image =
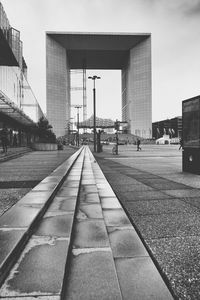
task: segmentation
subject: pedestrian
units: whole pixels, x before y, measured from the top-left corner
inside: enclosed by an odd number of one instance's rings
[[[179,142],[180,146],[179,145],[179,150],[183,148],[183,142],[182,137]]]
[[[6,127],[4,127],[1,131],[1,141],[3,150],[2,152],[6,154],[7,153],[8,141],[8,131]]]
[[[13,140],[13,146],[16,147],[17,145],[17,137],[16,133],[14,133]]]
[[[140,151],[142,150],[140,146],[141,142],[139,138],[137,140],[137,151],[141,150]]]

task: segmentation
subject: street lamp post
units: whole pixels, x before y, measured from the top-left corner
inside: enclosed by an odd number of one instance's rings
[[[96,152],[96,96],[95,81],[96,79],[100,79],[101,77],[95,75],[93,76],[89,76],[88,79],[92,79],[94,83],[93,90],[93,109],[94,119],[93,123],[94,133],[94,152]]]
[[[81,105],[78,105],[74,107],[77,109],[77,145],[79,148],[79,108],[81,108]]]

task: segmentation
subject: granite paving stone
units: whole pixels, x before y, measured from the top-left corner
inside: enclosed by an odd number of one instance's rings
[[[193,207],[198,207],[196,208],[200,209],[200,197],[190,197],[192,198],[188,197],[185,197],[181,198],[181,200],[190,205]]]
[[[115,196],[115,192],[114,194],[113,190],[109,189],[105,190],[104,189],[100,189],[98,190],[99,196],[100,197],[111,197]]]
[[[32,206],[29,207],[16,204],[15,206],[14,206],[4,214],[1,216],[0,221],[0,228],[5,228],[26,227],[30,225],[30,224],[34,219],[37,215],[40,209],[41,208],[31,207]]]
[[[168,190],[162,191],[168,195],[172,196],[173,197],[177,197],[181,198],[188,197],[199,197],[200,195],[200,190],[196,189],[184,189],[180,190]]]
[[[66,187],[69,188],[73,187],[74,188],[78,188],[80,183],[79,180],[75,181],[74,179],[74,181],[70,180],[65,180],[65,181],[62,185],[62,187]]]
[[[183,237],[177,237],[147,240],[147,243],[153,254],[156,256],[160,266],[170,279],[172,285],[174,289],[177,293],[178,299],[186,299],[195,300],[200,298],[199,281],[200,283],[200,241],[199,236],[185,236]]]
[[[60,197],[56,196],[53,201],[53,202],[48,209],[48,211],[73,211],[75,210],[76,202],[76,198],[74,195],[73,197],[67,196]]]
[[[69,237],[71,234],[73,219],[74,214],[72,213],[65,213],[62,215],[53,215],[49,216],[47,213],[47,217],[45,214],[40,224],[38,229],[36,230],[35,235],[48,236],[67,237]]]
[[[151,200],[158,199],[158,200],[163,199],[171,198],[170,195],[168,195],[163,192],[156,190],[152,191],[137,191],[133,193],[134,192],[121,192],[123,191],[117,192],[118,197],[119,195],[120,200],[129,201],[147,200]]]
[[[18,202],[21,198],[22,197],[29,192],[30,189],[28,188],[24,188],[16,189],[10,188],[8,189],[0,189],[0,216],[4,213],[11,207]]]
[[[8,278],[3,285],[0,290],[0,297],[11,296],[9,297],[19,296],[17,297],[30,296],[53,295],[61,293],[62,283],[62,279],[64,274],[65,268],[66,253],[68,246],[68,240],[61,239],[63,240],[48,238],[50,237],[44,238],[32,238],[25,249]],[[30,274],[30,269],[31,271],[31,277]]]
[[[199,213],[184,213],[180,214],[174,213],[165,214],[138,216],[134,215],[132,219],[135,224],[142,234],[145,239],[152,238],[158,238],[169,237],[182,236],[194,235],[198,235],[200,231],[200,222]],[[161,220],[165,220],[164,222]]]
[[[33,191],[33,190],[28,193],[22,198],[20,200],[20,205],[25,204],[23,205],[32,204],[44,204],[49,198],[52,192],[52,191],[35,191],[37,190]]]
[[[68,286],[65,297],[64,299],[69,300],[85,299],[90,300],[94,299],[97,300],[122,300],[121,294],[118,282],[115,271],[112,255],[109,249],[100,249],[97,248],[85,250],[83,249],[78,250],[74,249],[73,254],[71,261],[71,267],[69,276],[67,284]]]
[[[138,192],[151,191],[155,191],[154,188],[153,188],[149,186],[138,182],[138,184],[130,184],[122,185],[118,184],[115,188],[115,190],[120,192],[122,189],[123,187],[124,192],[135,192],[133,193]]]
[[[100,204],[81,204],[79,207],[77,215],[78,220],[79,219],[97,219],[103,219],[102,210]]]
[[[156,178],[152,179],[152,178],[150,179],[142,179],[141,182],[154,188],[157,189],[157,188],[161,190],[166,189],[166,190],[169,189],[169,190],[171,189],[175,190],[182,189],[190,189],[192,188],[183,184],[177,183],[170,180],[165,179],[161,178]]]
[[[155,215],[159,214],[180,213],[198,213],[198,209],[193,206],[194,207],[192,207],[181,199],[175,199],[177,198],[173,199],[164,199],[160,200],[142,201],[137,201],[127,202],[126,204],[126,208],[128,212],[131,216],[138,215]]]
[[[60,300],[60,296],[49,295],[49,296],[47,295],[43,295],[45,296],[40,296],[34,297],[36,296],[30,297],[26,297],[26,296],[24,297],[23,295],[23,299],[20,297],[4,297],[4,300],[7,300],[5,299],[10,300],[37,300],[35,299],[40,300]]]
[[[120,257],[133,257],[144,256],[148,256],[148,254],[145,248],[137,234],[133,227],[132,228],[128,227],[129,228],[123,227],[107,227],[107,228],[109,235],[109,239],[111,244],[112,252],[113,250],[113,255],[115,258]]]
[[[103,214],[106,226],[119,226],[117,227],[124,226],[128,226],[132,227],[132,226],[126,214],[123,209],[104,209],[103,212]]]
[[[49,175],[55,168],[69,158],[69,157],[78,150],[68,147],[64,147],[64,151],[34,151],[30,152],[25,155],[3,162],[1,162],[0,173],[0,182],[12,182],[15,186],[15,182],[22,181],[35,181],[39,182]],[[27,188],[10,188],[4,190],[0,189],[0,215],[2,214],[14,204],[21,198],[31,190],[32,186]],[[18,149],[15,150],[18,151]]]
[[[21,239],[25,232],[25,230],[19,229],[13,230],[15,229],[6,230],[0,229],[0,265],[2,265],[2,264],[10,252],[17,243],[18,243],[19,239]]]
[[[81,183],[82,181],[82,185],[86,185],[89,184],[87,185],[94,184],[95,184],[95,180],[93,179],[84,179],[84,178],[83,176]]]
[[[78,188],[76,187],[71,188],[61,187],[58,192],[57,195],[58,196],[62,196],[60,197],[67,196],[69,197],[70,196],[74,197],[72,196],[77,196],[78,192]]]
[[[121,205],[116,197],[101,197],[101,203],[102,209],[116,209],[121,208]]]
[[[152,261],[149,257],[138,257],[134,258],[119,258],[115,259],[117,271],[118,276],[123,298],[123,300],[128,300],[132,299],[137,300],[150,300],[154,299],[165,300],[172,300],[173,298],[162,279]],[[129,280],[126,279],[129,278]]]
[[[103,220],[96,220],[92,219],[88,220],[79,220],[75,223],[74,236],[73,247],[78,248],[90,248],[103,247],[107,247],[109,246],[109,242],[105,225]]]
[[[79,198],[81,203],[100,203],[100,199],[98,193],[96,193],[84,194],[80,193],[80,197]]]
[[[47,190],[47,191],[55,189],[55,187],[56,187],[58,183],[56,182],[52,182],[48,183],[40,183],[31,190],[36,191],[43,191]]]
[[[81,192],[87,194],[93,193],[97,193],[97,189],[96,185],[91,184],[89,185],[90,184],[85,185],[87,184],[82,184],[81,188]]]
[[[46,177],[40,182],[43,183],[47,183],[56,182],[60,182],[60,181],[62,178],[62,176],[55,176],[51,175]]]

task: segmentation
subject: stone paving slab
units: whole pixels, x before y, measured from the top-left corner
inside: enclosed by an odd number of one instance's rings
[[[193,235],[199,235],[200,229],[200,223],[199,212],[194,213],[184,213],[179,214],[175,213],[167,214],[152,215],[138,216],[133,216],[133,220],[137,225],[137,227],[142,234],[145,239],[153,238],[152,239],[158,238],[169,237],[179,236],[180,237],[191,235],[191,231]],[[162,221],[164,218],[165,222]]]
[[[165,287],[165,285],[150,257],[138,257],[134,258],[117,258],[115,261],[119,278],[120,286],[121,287],[123,300],[128,300],[132,299],[137,300],[146,299],[150,300],[155,299],[164,300],[169,299],[173,299],[170,293]]]
[[[148,215],[168,214],[173,213],[194,213],[194,212],[198,213],[198,209],[194,206],[192,206],[183,201],[181,200],[183,199],[179,199],[173,198],[175,199],[165,199],[157,200],[145,201],[147,200],[141,201],[131,201],[126,203],[126,208],[127,210],[132,216],[137,215],[137,216]]]
[[[0,252],[0,266],[2,266],[9,253],[13,250],[18,242],[22,237],[25,233],[25,229],[1,229],[0,232],[0,245],[1,243]]]
[[[124,192],[121,191],[116,194],[119,196],[120,200],[121,198],[127,201],[127,202],[131,201],[146,200],[152,200],[169,199],[171,198],[169,194],[170,194],[170,190],[168,195],[168,190],[166,193],[158,190],[148,191],[144,190],[146,191],[137,191],[133,193],[134,192],[128,192],[124,191]],[[174,194],[173,196],[175,197]]]
[[[55,295],[60,293],[62,288],[62,281],[64,274],[64,269],[66,258],[66,253],[69,242],[68,240],[61,240],[53,238],[43,238],[33,237],[28,244],[25,250],[22,254],[19,261],[15,266],[5,283],[2,287],[0,291],[0,297],[11,296],[19,296],[21,297],[26,296],[47,295],[51,294]],[[31,271],[31,277],[30,274],[30,269]]]
[[[114,263],[112,261],[112,254],[109,248],[96,249],[91,248],[89,249],[74,249],[71,264],[71,274],[69,277],[67,284],[68,288],[64,299],[69,300],[85,299],[90,300],[94,299],[97,300],[121,300],[121,294],[117,278],[115,271]]]
[[[110,243],[114,258],[118,258],[121,257],[121,258],[144,256],[148,256],[148,254],[144,246],[133,227],[128,226],[130,227],[107,227]]]

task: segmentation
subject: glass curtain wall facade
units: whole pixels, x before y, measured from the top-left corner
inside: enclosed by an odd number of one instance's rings
[[[0,72],[0,90],[3,95],[5,95],[6,99],[15,104],[30,118],[35,122],[38,122],[39,118],[44,115],[40,107],[27,80],[27,69],[25,61],[23,57],[22,49],[23,47],[22,41],[20,39],[20,32],[17,30],[11,27],[1,2],[0,3],[0,30],[3,35],[4,39],[2,37],[2,43],[7,44],[7,46],[11,48],[13,54],[16,60],[16,65],[9,66],[7,62],[3,63],[1,59]]]

